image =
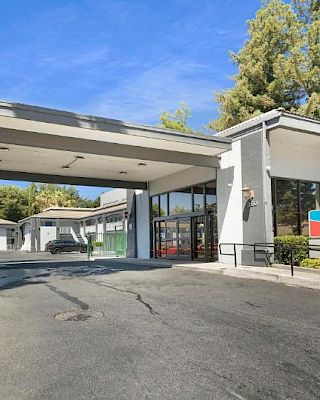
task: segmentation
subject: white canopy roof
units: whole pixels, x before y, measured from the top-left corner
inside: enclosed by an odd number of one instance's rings
[[[155,127],[126,123],[121,121],[82,115],[61,111],[15,103],[0,102],[0,178],[45,182],[135,188],[146,189],[146,182],[186,169],[192,166],[212,167],[219,166],[216,156],[230,149],[230,139],[221,137],[191,134]]]

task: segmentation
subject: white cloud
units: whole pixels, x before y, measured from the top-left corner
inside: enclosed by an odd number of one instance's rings
[[[98,96],[96,100],[85,106],[82,111],[98,115],[103,115],[110,118],[143,123],[158,123],[160,113],[164,110],[174,110],[181,101],[186,101],[190,106],[194,113],[206,111],[213,108],[212,95],[215,83],[208,78],[208,66],[196,63],[170,60],[172,61],[166,61],[159,65],[154,65],[149,67],[133,78],[127,79],[115,87]]]

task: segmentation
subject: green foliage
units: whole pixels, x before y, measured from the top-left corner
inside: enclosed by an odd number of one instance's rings
[[[29,206],[29,199],[26,190],[15,186],[5,185],[0,187],[0,218],[10,220],[15,222],[28,216]]]
[[[238,73],[233,78],[235,84],[233,88],[216,94],[216,100],[220,108],[220,116],[210,124],[210,128],[220,131],[265,112],[281,107],[312,117],[320,117],[320,0],[296,0],[292,6],[280,0],[265,0],[255,18],[248,22],[249,39],[245,42],[244,47],[236,54],[232,53],[231,58],[238,68]]]
[[[79,196],[76,201],[76,207],[87,208],[96,208],[100,206],[100,198],[98,197],[95,199],[84,198]]]
[[[301,267],[316,269],[319,269],[320,271],[320,258],[310,259],[312,258],[306,258],[301,261]]]
[[[21,188],[11,185],[0,186],[0,218],[6,219],[16,222],[31,215],[41,212],[43,209],[54,206],[55,207],[83,207],[94,208],[99,206],[99,198],[93,200],[81,197],[76,188],[73,187],[48,184],[38,184],[32,183],[26,188]]]
[[[68,188],[62,187],[58,185],[45,184],[41,184],[37,193],[34,201],[37,208],[41,211],[47,208],[52,207],[76,207],[76,201],[75,197],[77,193],[76,189],[72,188]]]
[[[188,122],[191,115],[191,111],[189,107],[186,103],[182,102],[180,104],[180,108],[178,108],[175,112],[171,113],[170,113],[166,111],[162,112],[161,117],[160,115],[161,124],[160,126],[165,128],[186,132],[192,132],[192,129],[189,127]]]
[[[281,236],[274,237],[275,249],[275,262],[289,265],[291,262],[291,248],[293,248],[293,259],[294,265],[299,265],[303,259],[307,258],[308,254],[308,237],[304,236],[294,235],[285,235]]]
[[[103,247],[103,242],[99,241],[95,241],[92,243],[94,247]]]

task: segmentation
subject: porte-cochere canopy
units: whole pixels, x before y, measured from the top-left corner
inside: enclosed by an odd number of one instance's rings
[[[184,133],[157,127],[153,127],[104,118],[76,114],[68,112],[21,104],[5,102],[0,102],[0,178],[55,183],[76,184],[94,186],[104,186],[146,189],[148,182],[184,170],[193,166],[206,167],[218,167],[218,155],[230,149],[231,140],[227,138]]]

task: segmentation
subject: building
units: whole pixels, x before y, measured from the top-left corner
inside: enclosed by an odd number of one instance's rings
[[[0,251],[12,250],[16,248],[17,240],[17,224],[14,222],[8,220],[0,219]]]
[[[296,234],[308,234],[307,214],[309,210],[319,208],[320,156],[320,121],[277,109],[266,113],[212,136],[199,135],[109,119],[82,115],[21,104],[2,102],[0,106],[0,154],[4,153],[0,167],[0,178],[121,188],[126,189],[127,253],[129,257],[233,262],[233,256],[219,253],[219,244],[228,249],[221,253],[232,253],[232,245],[237,242],[238,262],[245,264],[258,264],[262,262],[249,245],[256,243],[272,243],[275,235],[287,233]],[[86,231],[100,229],[104,224],[98,220],[99,229],[96,222],[85,222]]]
[[[232,256],[219,255],[217,245],[225,243],[251,244],[258,243],[273,243],[275,235],[292,234],[308,235],[308,211],[319,208],[320,158],[320,121],[279,110],[275,110],[240,124],[220,133],[218,137],[231,138],[231,149],[221,154],[218,167],[205,174],[192,168],[187,173],[180,173],[149,183],[149,191],[151,203],[152,239],[152,249],[154,257],[218,260],[224,262],[232,262]],[[238,261],[243,264],[259,264],[262,257],[257,257],[251,246],[238,246]],[[233,252],[232,246],[226,244],[223,252]]]
[[[51,207],[44,210],[40,213],[30,216],[18,222],[18,249],[26,251],[44,251],[46,243],[51,240],[75,240],[83,243],[87,243],[89,234],[94,240],[102,240],[102,235],[111,232],[119,232],[126,231],[126,199],[121,192],[111,191],[101,195],[101,206],[97,208],[73,208]]]

